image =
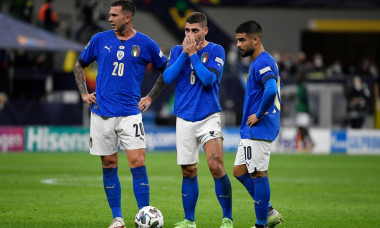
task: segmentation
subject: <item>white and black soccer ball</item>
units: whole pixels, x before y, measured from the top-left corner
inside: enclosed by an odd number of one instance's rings
[[[164,221],[162,213],[156,207],[150,206],[146,206],[139,210],[135,217],[135,227],[138,228],[162,228],[164,223]]]

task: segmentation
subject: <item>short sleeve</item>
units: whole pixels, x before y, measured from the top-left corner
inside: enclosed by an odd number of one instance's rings
[[[150,46],[151,61],[154,66],[159,69],[160,69],[165,66],[162,65],[165,63],[166,63],[167,59],[166,57],[160,49],[157,43],[153,41],[152,40],[152,44]]]
[[[259,82],[260,80],[263,85],[264,85],[267,80],[271,78],[274,78],[277,82],[277,79],[274,72],[273,67],[276,67],[270,61],[266,60],[265,61],[260,61],[262,62],[258,63],[256,70],[257,68],[257,73],[259,78]]]
[[[81,64],[83,67],[87,66],[97,59],[97,53],[96,48],[98,41],[97,37],[95,34],[87,44],[81,54],[79,60]]]

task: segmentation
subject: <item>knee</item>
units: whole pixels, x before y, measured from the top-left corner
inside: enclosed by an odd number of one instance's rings
[[[197,164],[193,164],[195,165],[184,165],[180,166],[182,167],[182,173],[183,177],[187,178],[189,177],[193,177],[197,175]]]
[[[130,165],[133,169],[133,167],[137,167],[144,166],[145,165],[145,161],[144,156],[140,156],[138,157],[137,157],[133,159],[131,159],[130,164]]]
[[[233,175],[236,179],[237,178],[247,173],[248,171],[245,165],[235,165],[233,169]]]
[[[102,166],[104,168],[113,168],[118,167],[118,159],[116,157],[110,156],[103,156],[102,158],[101,156]]]
[[[237,178],[240,177],[242,175],[243,175],[245,174],[239,171],[241,170],[239,170],[234,167],[234,169],[232,173],[236,179]]]
[[[244,174],[241,174],[241,173],[234,169],[233,172],[233,176],[236,178],[240,177],[240,176]]]
[[[221,162],[215,161],[216,162],[209,163],[209,168],[211,173],[214,178],[218,178],[224,176],[225,172],[224,166]]]
[[[267,175],[267,171],[257,171],[253,173],[251,173],[251,178],[255,179],[254,178],[266,177]]]

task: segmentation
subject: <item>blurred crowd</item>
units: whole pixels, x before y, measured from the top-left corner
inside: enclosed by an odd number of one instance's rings
[[[372,77],[376,80],[379,78],[379,67],[371,56],[366,57],[362,59],[357,63],[351,63],[344,66],[341,60],[337,59],[328,64],[324,61],[324,57],[322,54],[318,53],[308,56],[305,52],[301,51],[297,53],[288,52],[288,51],[281,52],[277,50],[269,51],[277,62],[282,79],[285,81],[295,82],[297,76],[301,72],[305,74],[307,80],[322,79],[348,79],[345,77],[352,75],[368,75]],[[233,42],[229,48],[226,58],[227,61],[226,72],[247,72],[250,62],[250,58],[241,58],[236,46]]]

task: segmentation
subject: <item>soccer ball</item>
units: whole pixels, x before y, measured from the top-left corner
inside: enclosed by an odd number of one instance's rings
[[[146,206],[139,210],[135,217],[135,227],[138,228],[162,228],[164,223],[163,216],[161,212],[156,208],[152,206]]]

